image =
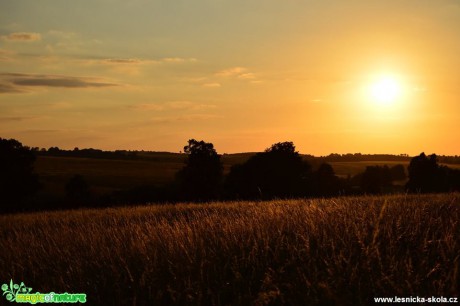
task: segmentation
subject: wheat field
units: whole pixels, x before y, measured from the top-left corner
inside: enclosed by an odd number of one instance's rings
[[[275,200],[266,202],[226,202],[220,203],[161,205],[21,214],[0,216],[0,253],[1,283],[9,281],[22,282],[39,292],[86,292],[88,305],[368,305],[375,296],[458,296],[460,280],[460,194],[444,194],[439,195],[402,195],[371,197],[349,197],[326,199]]]

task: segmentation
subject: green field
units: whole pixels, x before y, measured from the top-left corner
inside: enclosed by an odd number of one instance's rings
[[[374,297],[440,296],[459,297],[460,279],[460,194],[444,194],[440,195],[408,195],[373,197],[347,197],[324,200],[284,200],[265,202],[236,202],[201,204],[187,204],[47,212],[0,216],[0,267],[4,284],[12,279],[17,283],[22,282],[39,292],[86,292],[89,305],[370,305]]]

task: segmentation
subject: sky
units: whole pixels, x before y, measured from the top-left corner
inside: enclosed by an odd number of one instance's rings
[[[31,147],[85,148],[168,151],[180,152],[190,138],[212,142],[219,153],[260,152],[276,142],[293,141],[298,151],[307,154],[353,153],[426,154],[460,155],[460,0],[408,0],[402,1],[342,0],[129,0],[1,0],[0,5],[0,138],[14,138]]]

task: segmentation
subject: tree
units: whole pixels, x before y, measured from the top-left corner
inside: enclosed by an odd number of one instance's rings
[[[460,190],[460,170],[450,169],[448,176],[449,186],[449,191],[454,191],[459,192]]]
[[[433,192],[446,191],[447,187],[445,183],[445,175],[442,173],[447,172],[438,166],[437,157],[434,153],[428,157],[423,152],[418,156],[412,158],[408,167],[409,180],[406,187],[409,192],[417,192],[426,193]]]
[[[313,193],[318,196],[334,196],[339,194],[340,186],[340,179],[336,176],[334,171],[331,165],[324,162],[314,173],[313,177],[313,181],[314,189]]]
[[[406,179],[406,175],[405,170],[403,165],[399,164],[391,167],[390,170],[391,180],[394,181],[399,181],[404,180]]]
[[[295,151],[295,147],[293,143],[294,142],[280,142],[274,144],[269,148],[268,148],[264,151],[267,153],[278,154],[282,154],[294,156],[299,156],[298,152]]]
[[[188,155],[185,164],[184,168],[177,173],[176,177],[179,187],[179,192],[182,199],[198,201],[205,201],[218,198],[221,186],[223,173],[223,168],[221,160],[212,143],[190,139],[184,148],[184,152]]]
[[[240,198],[261,198],[268,199],[276,197],[284,198],[289,197],[303,196],[309,193],[308,189],[311,176],[311,167],[307,162],[303,161],[292,142],[280,142],[273,145],[262,153],[258,153],[250,158],[247,162],[241,165],[236,165],[232,167],[226,181],[226,189],[230,196]]]
[[[37,175],[34,173],[33,164],[36,158],[35,153],[29,148],[22,145],[19,141],[12,139],[7,140],[0,137],[0,198],[5,205],[0,206],[0,211],[11,211],[18,210],[20,202],[26,197],[33,195],[38,189],[39,185]]]
[[[386,165],[382,167],[380,166],[367,166],[365,171],[362,176],[361,181],[361,187],[364,192],[369,193],[377,194],[382,192],[384,188],[390,186],[392,181],[391,176],[391,172],[388,166]]]

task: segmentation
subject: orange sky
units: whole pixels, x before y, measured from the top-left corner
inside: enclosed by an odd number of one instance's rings
[[[456,1],[311,1],[289,0],[244,1],[240,0],[154,1],[85,0],[77,1],[44,0],[38,1],[0,1],[0,137],[17,139],[29,146],[70,148],[135,149],[179,152],[190,137],[213,142],[219,153],[260,151],[279,141],[293,141],[300,152],[317,155],[333,153],[406,153],[412,155],[422,152],[452,155],[460,154],[459,122],[460,118],[460,3]],[[381,104],[368,90],[382,79],[389,76],[398,84],[398,95],[391,103]]]

